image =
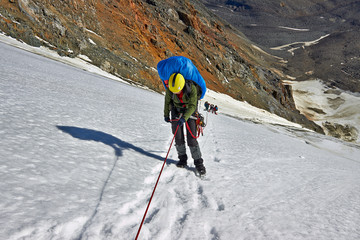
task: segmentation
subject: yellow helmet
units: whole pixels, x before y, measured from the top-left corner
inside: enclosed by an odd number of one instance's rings
[[[176,93],[180,92],[183,88],[185,84],[185,80],[182,74],[178,73],[174,73],[170,76],[169,81],[169,90],[174,93]]]

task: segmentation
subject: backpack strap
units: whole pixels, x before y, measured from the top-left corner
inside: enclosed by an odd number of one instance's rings
[[[192,84],[193,84],[191,80],[186,80],[185,82],[184,91],[183,89],[184,94],[188,96],[189,97],[191,93],[192,88]]]
[[[192,87],[193,84],[196,87],[197,91],[197,98],[199,101],[202,94],[202,90],[200,86],[195,82],[191,80],[186,80],[184,88],[184,94],[187,94],[185,95],[190,96],[191,91]]]

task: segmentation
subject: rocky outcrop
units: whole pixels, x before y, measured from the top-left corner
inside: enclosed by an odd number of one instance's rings
[[[359,134],[358,130],[354,127],[347,124],[343,125],[337,123],[333,123],[326,121],[328,122],[326,122],[322,124],[324,128],[327,135],[335,137],[341,139],[345,141],[352,142],[356,142],[358,138],[358,134]]]
[[[280,80],[282,76],[276,59],[257,48],[240,32],[207,10],[199,1],[185,0],[176,0],[172,1],[164,0],[91,0],[87,1],[77,0],[65,0],[61,1],[51,0],[36,1],[32,0],[21,0],[9,1],[3,0],[0,4],[0,29],[7,34],[34,46],[46,46],[65,56],[74,57],[80,55],[86,55],[91,63],[113,74],[129,81],[144,85],[158,92],[163,91],[163,87],[156,70],[156,66],[159,61],[170,56],[181,55],[190,58],[198,68],[210,89],[230,95],[239,100],[245,100],[251,104],[264,109],[316,131],[322,132],[322,128],[307,119],[296,110],[290,87],[286,85]]]

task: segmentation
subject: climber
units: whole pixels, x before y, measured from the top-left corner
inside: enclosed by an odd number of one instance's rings
[[[187,143],[189,147],[194,163],[196,169],[200,175],[204,175],[206,171],[203,161],[202,156],[198,142],[194,136],[196,136],[196,119],[190,118],[196,114],[197,110],[198,97],[197,88],[193,82],[185,80],[182,74],[178,73],[173,73],[170,77],[168,83],[168,87],[165,94],[164,116],[165,122],[171,122],[172,126],[172,131],[174,134],[178,126],[179,128],[175,137],[175,144],[179,159],[177,166],[182,168],[187,167],[187,160],[188,158],[186,152],[184,132],[184,124],[186,127],[186,131]],[[171,111],[171,119],[169,117]]]

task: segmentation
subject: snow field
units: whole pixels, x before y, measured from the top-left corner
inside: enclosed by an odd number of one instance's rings
[[[310,80],[300,82],[288,81],[287,82],[292,85],[294,91],[293,93],[295,102],[297,107],[302,113],[312,117],[313,121],[320,125],[326,122],[337,123],[343,125],[348,125],[356,128],[358,133],[360,132],[360,113],[359,109],[360,99],[360,94],[346,92],[339,89],[332,89],[327,87],[318,79],[314,80]],[[359,145],[360,141],[358,136],[355,142]],[[317,112],[311,109],[317,109],[321,112]]]
[[[0,202],[0,239],[134,239],[172,138],[170,126],[163,121],[163,96],[80,70],[0,43],[0,70],[1,74],[0,89],[0,188],[2,195]],[[154,196],[139,239],[341,239],[360,239],[360,175],[359,148],[355,145],[293,127],[254,123],[219,115],[207,114],[208,124],[199,142],[207,170],[206,180],[202,180],[195,176],[191,157],[189,169],[178,169],[175,165],[178,156],[173,146]],[[234,110],[238,115],[241,108],[235,104]]]

